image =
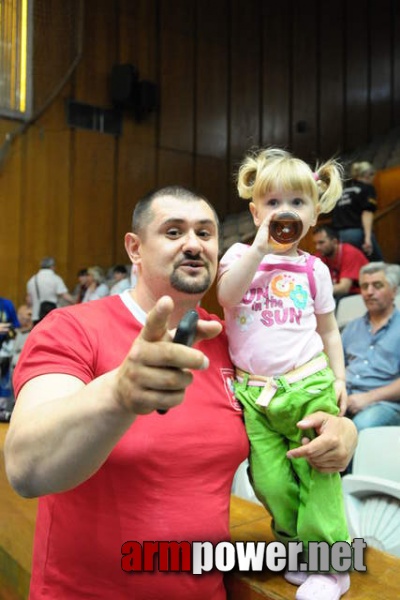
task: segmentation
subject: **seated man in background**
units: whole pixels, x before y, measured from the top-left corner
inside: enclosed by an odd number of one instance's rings
[[[361,268],[359,276],[360,287],[367,311],[365,315],[350,322],[342,332],[342,337],[346,366],[346,382],[348,394],[348,413],[359,431],[368,427],[387,426],[400,426],[400,311],[395,307],[394,303],[398,282],[396,266],[380,262],[372,262]]]
[[[328,267],[332,278],[334,296],[337,302],[344,296],[360,293],[358,278],[361,267],[369,263],[362,251],[348,243],[341,243],[335,230],[328,226],[319,226],[313,230],[313,239],[317,251],[316,254]]]

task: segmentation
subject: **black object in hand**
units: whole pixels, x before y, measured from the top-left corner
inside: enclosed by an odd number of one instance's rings
[[[183,317],[179,323],[176,332],[174,336],[173,342],[189,346],[192,346],[195,338],[197,329],[198,315],[195,310],[189,310]],[[158,414],[167,414],[167,409],[157,409]]]

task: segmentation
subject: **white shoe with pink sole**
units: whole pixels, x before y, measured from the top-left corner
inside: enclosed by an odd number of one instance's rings
[[[296,600],[339,600],[343,594],[347,592],[350,586],[350,577],[348,573],[330,573],[326,574],[309,574],[305,582],[299,587],[295,596]]]

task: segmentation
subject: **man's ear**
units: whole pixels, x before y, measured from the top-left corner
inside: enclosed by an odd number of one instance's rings
[[[126,251],[133,265],[138,265],[140,261],[140,239],[138,235],[131,232],[126,233],[124,238],[125,246]]]
[[[260,217],[259,219],[257,208],[254,202],[250,202],[249,204],[249,208],[252,215],[255,226],[258,227],[260,226],[261,222]]]

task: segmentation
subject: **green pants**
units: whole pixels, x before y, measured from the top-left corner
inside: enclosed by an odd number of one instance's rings
[[[307,561],[308,555],[308,545],[309,541],[326,542],[330,545],[337,541],[345,541],[350,542],[345,515],[341,482],[339,473],[322,473],[311,467],[305,458],[289,460],[286,456],[287,450],[300,446],[302,437],[315,437],[315,432],[301,430],[296,427],[296,423],[307,415],[321,410],[336,416],[339,411],[333,386],[334,376],[331,368],[326,368],[294,384],[288,384],[284,376],[277,379],[278,389],[267,408],[256,404],[256,400],[262,391],[262,387],[248,386],[246,381],[235,383],[236,397],[243,404],[245,424],[250,443],[250,469],[253,487],[258,498],[271,514],[273,530],[277,539],[285,544],[290,541],[302,541],[304,548],[303,558]]]

